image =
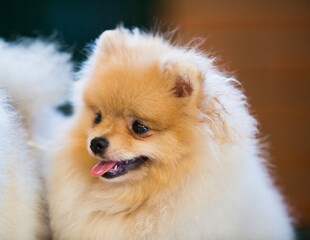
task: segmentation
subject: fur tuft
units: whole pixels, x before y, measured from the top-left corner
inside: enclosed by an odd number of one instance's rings
[[[59,52],[59,47],[55,44],[39,40],[23,39],[17,42],[9,43],[0,40],[0,87],[4,88],[14,100],[14,104],[19,111],[22,112],[29,121],[33,120],[33,115],[39,111],[47,108],[51,108],[63,103],[68,95],[68,90],[72,80],[72,65],[70,62],[70,54]]]
[[[40,149],[47,146],[46,142],[53,131],[52,125],[62,117],[56,111],[57,105],[62,104],[68,96],[68,89],[72,82],[72,66],[69,53],[59,53],[57,45],[43,41],[26,39],[12,43],[7,43],[0,39],[0,169],[0,239],[32,240],[37,239],[50,239],[50,235],[47,212],[45,178],[47,174],[46,170],[48,165],[46,154]]]

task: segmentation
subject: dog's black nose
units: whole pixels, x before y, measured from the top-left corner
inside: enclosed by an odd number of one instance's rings
[[[108,140],[102,137],[96,137],[92,139],[90,144],[90,148],[95,155],[99,155],[104,153],[105,149],[107,148],[109,144]]]

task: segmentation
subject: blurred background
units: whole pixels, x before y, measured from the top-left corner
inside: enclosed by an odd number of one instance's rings
[[[122,23],[127,27],[137,26],[147,30],[156,27],[164,31],[178,28],[178,35],[186,42],[196,37],[207,39],[201,47],[219,57],[218,65],[223,69],[232,72],[241,83],[252,107],[252,113],[259,119],[262,135],[269,144],[270,159],[273,165],[272,171],[276,178],[276,183],[280,188],[292,208],[293,213],[297,220],[296,227],[298,234],[298,239],[310,239],[310,51],[310,1],[306,0],[171,0],[90,0],[86,1],[78,0],[14,0],[1,2],[0,15],[0,36],[8,40],[14,40],[21,36],[40,37],[53,37],[61,42],[66,49],[72,52],[74,61],[78,64],[85,58],[84,46],[92,41],[104,30],[113,28],[118,24]]]

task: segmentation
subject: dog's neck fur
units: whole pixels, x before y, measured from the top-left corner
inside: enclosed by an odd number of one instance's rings
[[[177,193],[184,192],[179,190],[184,187],[189,178],[191,173],[188,173],[188,177],[180,175],[185,171],[180,169],[179,174],[177,169],[173,170],[174,174],[173,177],[166,166],[161,166],[160,175],[154,171],[150,171],[147,177],[133,181],[131,180],[119,182],[109,182],[109,180],[103,180],[91,177],[90,175],[83,177],[92,178],[90,181],[95,184],[90,184],[86,194],[88,199],[93,199],[100,207],[100,209],[95,209],[99,212],[103,212],[106,214],[116,214],[127,215],[136,214],[141,209],[149,208],[150,209],[156,209],[155,205],[158,205],[169,196],[170,202],[172,197],[177,199]],[[77,156],[83,161],[87,163],[94,163],[86,150],[81,159],[81,155]],[[189,161],[180,161],[177,167],[181,169],[186,167],[189,163]],[[98,199],[98,191],[107,193],[101,195]],[[192,158],[190,164],[194,164]],[[187,169],[191,169],[188,166]]]

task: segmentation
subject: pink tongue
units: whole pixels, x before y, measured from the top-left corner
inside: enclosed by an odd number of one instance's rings
[[[107,162],[101,161],[93,167],[91,171],[91,175],[95,177],[98,177],[102,175],[111,169],[115,166],[116,162]]]

